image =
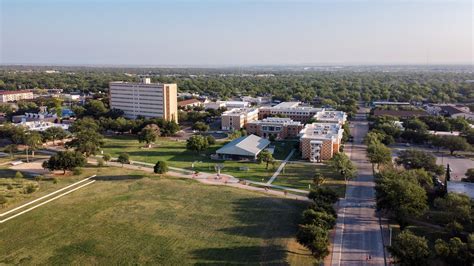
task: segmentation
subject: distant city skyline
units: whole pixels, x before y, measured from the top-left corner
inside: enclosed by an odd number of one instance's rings
[[[35,1],[29,0],[0,0],[0,64],[102,65],[175,66],[300,65],[348,65],[433,64],[473,64],[474,60],[474,8],[471,0],[417,0],[413,1],[391,0],[363,0],[269,1],[206,0],[202,1],[168,1],[56,0]]]

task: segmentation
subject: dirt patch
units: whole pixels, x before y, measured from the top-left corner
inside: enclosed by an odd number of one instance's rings
[[[41,167],[44,160],[40,160],[38,161],[28,163],[24,163],[10,167],[10,169],[18,171],[24,172],[35,175],[43,175],[49,172]]]

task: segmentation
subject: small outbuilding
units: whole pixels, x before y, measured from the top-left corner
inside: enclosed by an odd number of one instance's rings
[[[216,154],[219,159],[228,160],[256,160],[259,153],[270,145],[270,141],[252,134],[248,136],[235,139],[216,151]]]

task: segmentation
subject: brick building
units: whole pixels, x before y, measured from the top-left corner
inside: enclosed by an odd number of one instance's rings
[[[239,130],[244,127],[248,122],[254,121],[258,119],[258,113],[259,113],[258,109],[250,108],[235,108],[224,112],[221,116],[221,126],[222,130]]]
[[[330,159],[339,151],[343,134],[342,124],[336,123],[313,123],[311,124],[307,124],[304,129],[300,133],[300,149],[302,153],[302,158],[310,160],[312,162],[318,162]]]
[[[248,134],[254,134],[263,138],[268,138],[273,135],[276,139],[284,139],[290,137],[298,137],[299,133],[304,127],[301,122],[294,121],[289,118],[282,118],[273,117],[269,118],[266,118],[262,120],[252,121],[246,124],[246,130]]]
[[[269,106],[261,107],[259,111],[259,119],[263,119],[269,117],[282,116],[287,117],[295,121],[298,121],[303,123],[307,122],[312,118],[319,112],[323,110],[322,108],[317,108],[305,106],[300,106],[300,102],[283,102],[279,104],[272,107]]]
[[[33,92],[28,90],[10,91],[0,90],[0,102],[2,103],[13,102],[15,101],[32,99],[34,98]]]

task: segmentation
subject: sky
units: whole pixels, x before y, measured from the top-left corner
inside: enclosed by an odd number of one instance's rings
[[[474,60],[474,9],[472,0],[278,0],[251,1],[247,0],[177,0],[171,1],[131,0],[0,0],[0,64],[112,65],[183,66],[250,65],[292,65],[345,64],[351,65],[390,64],[473,64]]]

